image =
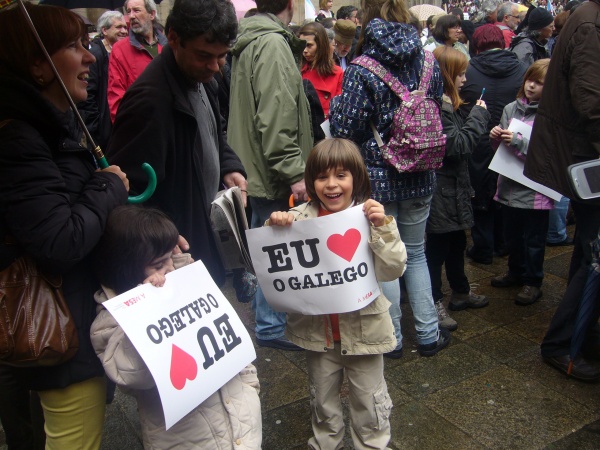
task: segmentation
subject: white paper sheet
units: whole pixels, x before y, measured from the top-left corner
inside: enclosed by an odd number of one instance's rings
[[[562,198],[562,194],[555,191],[528,178],[523,174],[524,166],[524,161],[518,158],[510,148],[502,142],[498,148],[488,168],[498,173],[538,192],[558,202]],[[530,138],[532,127],[517,119],[512,119],[508,129],[514,133],[518,132],[528,139]]]

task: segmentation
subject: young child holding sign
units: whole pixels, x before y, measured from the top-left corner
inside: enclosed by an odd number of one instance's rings
[[[498,288],[522,286],[514,301],[517,305],[528,306],[539,300],[542,295],[541,287],[544,276],[543,266],[545,254],[546,238],[549,222],[549,211],[554,208],[553,200],[503,175],[499,175],[494,200],[503,205],[504,235],[509,252],[507,273],[491,279],[491,285]],[[492,148],[497,148],[502,141],[514,155],[522,161],[526,159],[530,140],[518,132],[513,132],[508,128],[512,120],[517,119],[528,125],[533,126],[542,94],[544,83],[550,59],[539,59],[532,64],[525,74],[523,82],[517,96],[517,100],[505,106],[499,125],[491,129],[490,136]]]
[[[137,401],[145,449],[186,448],[228,448],[261,449],[262,427],[257,371],[251,364],[173,426],[166,430],[159,393],[151,373],[125,333],[110,313],[103,307],[99,305],[99,313],[91,328],[91,340],[109,378],[134,395]],[[95,257],[95,270],[103,287],[94,296],[99,304],[142,283],[150,283],[156,286],[164,286],[166,274],[193,261],[189,254],[174,253],[179,236],[177,229],[171,220],[159,210],[128,205],[117,208],[110,214],[103,237],[98,246]]]
[[[389,418],[392,405],[383,373],[383,353],[394,350],[397,344],[389,311],[390,301],[382,294],[363,309],[348,313],[310,316],[289,312],[286,333],[290,341],[307,350],[306,354],[311,396],[313,437],[308,442],[310,448],[335,449],[342,447],[344,431],[340,391],[345,371],[348,378],[352,437],[356,448],[385,448],[391,437]],[[406,251],[393,217],[385,215],[383,206],[370,198],[371,188],[368,173],[358,149],[352,142],[342,139],[327,139],[317,144],[310,154],[306,163],[305,178],[307,192],[312,200],[287,212],[273,212],[267,225],[290,226],[294,221],[314,218],[342,211],[352,206],[362,203],[365,216],[371,223],[369,245],[374,257],[375,271],[379,281],[394,281],[404,273],[406,258]]]

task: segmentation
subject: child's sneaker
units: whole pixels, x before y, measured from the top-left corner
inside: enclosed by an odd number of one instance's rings
[[[454,332],[457,328],[457,323],[454,319],[450,317],[443,304],[442,300],[437,300],[439,301],[435,301],[435,305],[438,317],[438,323],[440,328],[444,328]]]

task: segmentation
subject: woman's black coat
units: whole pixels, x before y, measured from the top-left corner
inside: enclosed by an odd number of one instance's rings
[[[71,113],[61,113],[41,95],[35,87],[13,76],[0,75],[0,177],[0,226],[3,237],[12,236],[18,242],[18,253],[25,252],[31,255],[43,269],[63,275],[63,292],[77,327],[80,347],[74,358],[58,366],[18,370],[33,390],[62,388],[94,377],[103,375],[104,371],[91,345],[89,331],[96,314],[96,304],[93,296],[99,285],[90,268],[90,254],[102,235],[109,212],[115,207],[126,202],[127,193],[121,180],[114,173],[96,172],[97,166],[84,138]],[[2,238],[0,246],[0,267],[10,265],[11,254]]]

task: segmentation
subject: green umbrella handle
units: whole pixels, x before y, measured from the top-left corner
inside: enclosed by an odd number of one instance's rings
[[[99,147],[95,148],[97,162],[101,169],[105,169],[109,167],[109,164]]]
[[[128,197],[128,203],[133,204],[137,204],[142,203],[149,199],[153,194],[156,188],[157,184],[157,180],[155,172],[153,168],[147,163],[143,163],[142,168],[148,177],[149,181],[147,187],[143,193],[137,196],[132,196]],[[109,163],[103,155],[97,158],[97,162],[102,169],[109,168]],[[98,152],[99,148],[96,148],[96,152]]]
[[[142,203],[149,199],[153,194],[155,190],[157,185],[157,181],[156,174],[154,170],[151,165],[147,163],[143,163],[142,168],[148,177],[149,181],[147,186],[144,192],[137,196],[132,196],[128,197],[128,203],[133,204],[137,204]]]

